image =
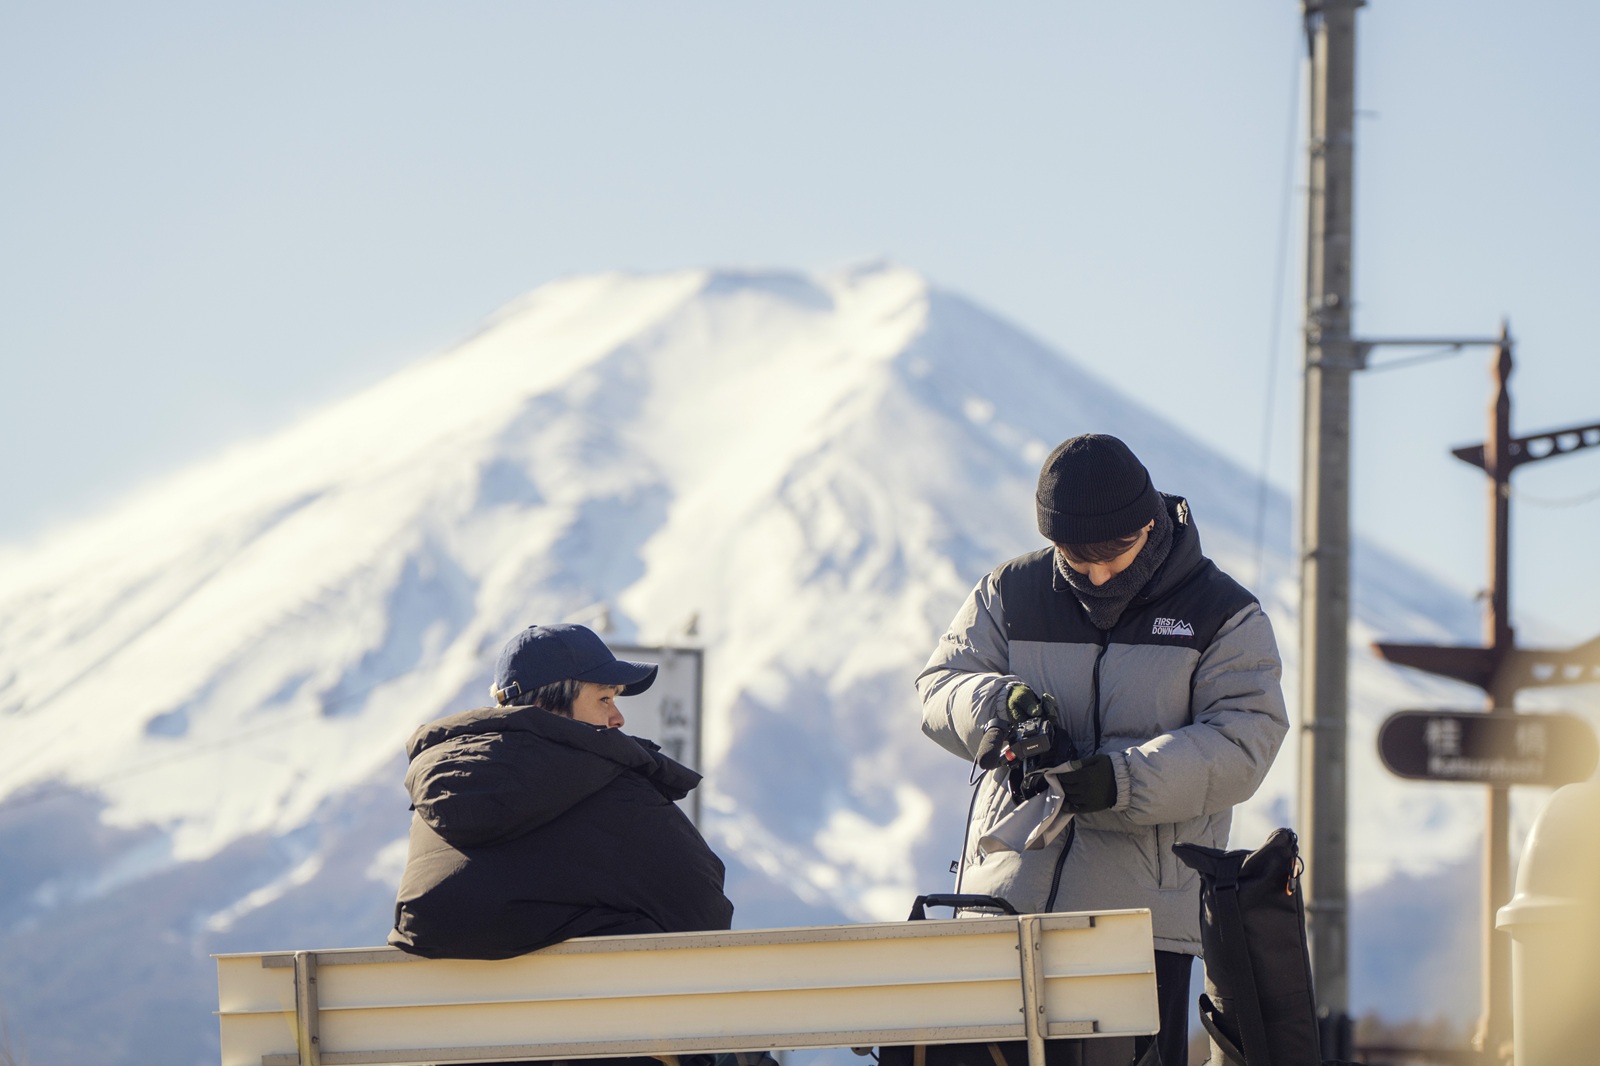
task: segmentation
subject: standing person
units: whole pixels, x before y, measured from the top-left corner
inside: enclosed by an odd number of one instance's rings
[[[1187,501],[1157,492],[1142,462],[1116,437],[1088,433],[1065,441],[1044,461],[1036,494],[1038,529],[1051,546],[1004,563],[982,579],[962,606],[917,681],[925,733],[945,750],[990,768],[978,782],[958,878],[959,890],[1006,897],[1021,913],[1148,907],[1152,912],[1161,1029],[1157,1039],[1164,1066],[1186,1063],[1190,961],[1200,953],[1197,876],[1171,854],[1177,840],[1225,848],[1233,806],[1254,794],[1288,731],[1279,658],[1271,626],[1255,597],[1203,555]],[[1021,721],[1042,718],[1053,725],[1053,749],[1025,764],[1053,771],[1025,775],[1023,766],[992,754]],[[1017,819],[1047,809],[1046,798],[1071,815],[1017,830]]]
[[[405,783],[415,811],[389,944],[428,957],[491,959],[513,957],[571,937],[729,929],[733,907],[723,893],[724,866],[676,803],[697,785],[701,775],[664,756],[653,742],[625,735],[616,697],[641,693],[656,679],[657,665],[617,660],[599,637],[581,625],[532,626],[513,637],[500,655],[491,692],[498,706],[455,714],[420,727],[406,743],[410,764]]]

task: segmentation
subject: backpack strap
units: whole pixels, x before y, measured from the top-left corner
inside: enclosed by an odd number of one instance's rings
[[[1198,1005],[1199,1016],[1205,1030],[1227,1061],[1238,1066],[1243,1066],[1245,1060],[1242,1052],[1233,1044],[1231,1039],[1224,1033],[1218,1024],[1215,1017],[1218,1012],[1214,1003],[1205,992],[1199,996]]]
[[[1003,898],[989,895],[971,894],[929,894],[916,896],[908,920],[914,921],[927,920],[926,907],[950,907],[956,909],[974,909],[978,908],[998,910],[1007,915],[1018,916],[1017,912],[1013,905]]]
[[[1271,1066],[1263,1017],[1245,930],[1238,889],[1241,862],[1223,863],[1216,873],[1213,895],[1224,957],[1219,961],[1230,975],[1237,975],[1241,985],[1232,1005],[1237,1006],[1244,1066]]]

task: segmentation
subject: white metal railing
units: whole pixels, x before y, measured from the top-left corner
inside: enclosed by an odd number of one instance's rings
[[[819,927],[577,939],[506,961],[429,960],[385,948],[218,955],[222,1066],[338,1066],[490,1062],[503,1060],[1027,1040],[1032,1066],[1042,1066],[1046,1038],[1144,1035],[1158,1029],[1150,912],[1128,910]]]

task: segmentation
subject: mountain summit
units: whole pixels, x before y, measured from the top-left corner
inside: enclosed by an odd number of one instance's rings
[[[498,313],[471,339],[272,436],[210,460],[36,546],[0,554],[0,778],[0,1007],[38,1061],[65,1063],[215,1060],[208,952],[382,942],[408,826],[400,745],[419,722],[484,703],[495,652],[517,628],[607,610],[616,642],[674,643],[692,617],[705,652],[705,831],[725,858],[741,927],[901,917],[915,892],[946,888],[965,810],[967,770],[921,737],[912,679],[972,583],[994,564],[1038,546],[1031,499],[1039,463],[1060,439],[1093,429],[1129,440],[1161,488],[1188,496],[1207,552],[1259,593],[1292,665],[1295,643],[1287,501],[1271,495],[1263,572],[1256,574],[1254,479],[1114,389],[1055,351],[907,268],[878,264],[826,274],[707,270],[577,277],[544,286]],[[1476,839],[1477,796],[1403,786],[1365,759],[1351,770],[1359,886],[1440,869],[1470,853]],[[1357,572],[1362,631],[1445,641],[1472,632],[1470,603],[1370,551]],[[1438,701],[1443,684],[1401,675],[1360,656],[1353,677],[1356,752],[1388,709]],[[1261,793],[1235,820],[1236,847],[1289,820],[1295,752],[1289,745]]]

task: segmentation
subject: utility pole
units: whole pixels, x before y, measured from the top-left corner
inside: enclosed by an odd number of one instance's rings
[[[1356,12],[1364,0],[1302,0],[1311,66],[1310,90],[1301,517],[1300,715],[1301,732],[1299,796],[1307,919],[1316,996],[1325,1017],[1337,1028],[1348,1012],[1346,723],[1349,603],[1351,374],[1363,364],[1365,353],[1351,339],[1355,53]]]
[[[1513,364],[1512,343],[1508,323],[1502,323],[1500,342],[1493,355],[1494,394],[1490,407],[1482,466],[1489,479],[1490,504],[1488,609],[1484,635],[1490,656],[1489,710],[1515,708],[1516,680],[1508,666],[1515,646],[1509,607],[1510,511],[1510,479],[1515,460],[1512,450],[1509,380]],[[1512,1037],[1511,945],[1508,934],[1496,928],[1495,912],[1511,899],[1509,787],[1494,784],[1487,789],[1483,891],[1484,906],[1482,995],[1483,1013],[1474,1042],[1488,1063],[1500,1063]]]
[[[1351,382],[1375,347],[1440,345],[1455,348],[1486,343],[1482,338],[1355,338],[1351,324],[1356,14],[1366,0],[1302,0],[1311,67],[1309,131],[1301,521],[1299,820],[1306,866],[1303,880],[1312,968],[1324,1056],[1350,1058],[1349,977],[1347,745],[1350,584]]]

